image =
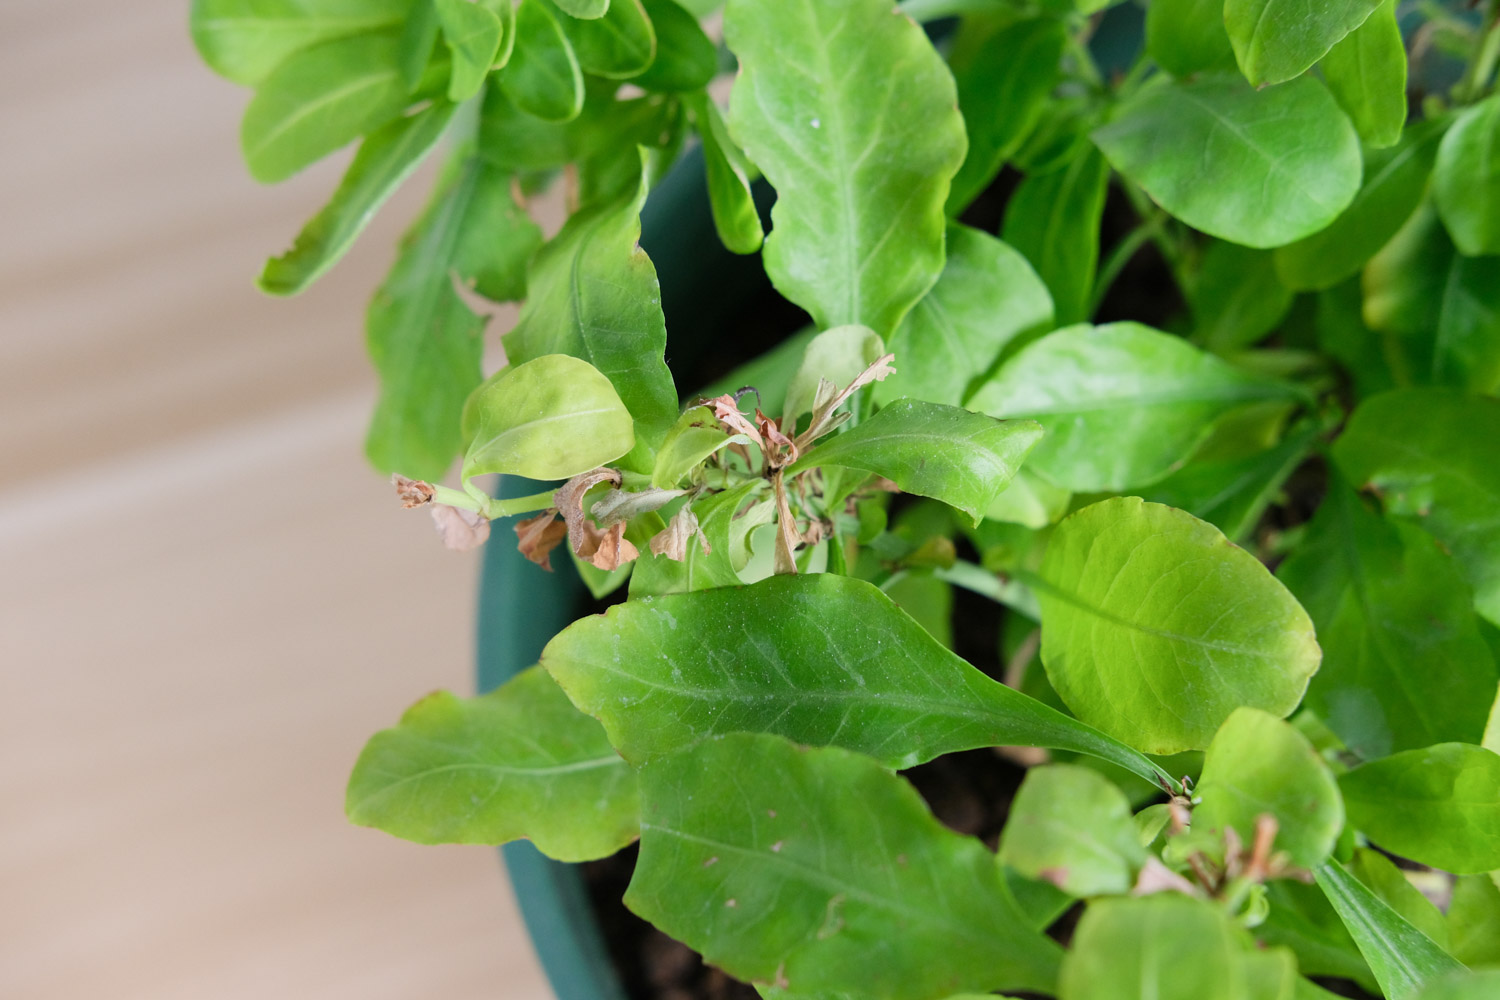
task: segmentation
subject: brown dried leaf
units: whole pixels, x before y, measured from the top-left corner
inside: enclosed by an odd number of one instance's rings
[[[602,482],[609,482],[617,486],[623,481],[619,471],[607,468],[599,468],[572,478],[554,493],[554,504],[566,522],[569,540],[575,552],[582,556],[586,528],[592,529],[582,508],[584,496],[590,488]]]
[[[783,433],[774,421],[757,408],[755,412],[756,422],[763,441],[769,442],[774,451],[771,463],[774,468],[789,464],[799,456],[799,451],[794,441]]]
[[[702,533],[697,516],[685,505],[668,523],[666,528],[651,539],[649,547],[653,554],[681,562],[685,559],[687,547],[696,535],[704,556],[709,555],[712,550],[707,538]]]
[[[777,470],[773,477],[773,481],[777,511],[777,536],[773,559],[774,572],[778,574],[790,574],[794,575],[798,572],[793,554],[802,541],[794,523],[781,470]]]
[[[639,557],[639,551],[632,543],[624,538],[625,522],[617,522],[610,528],[602,531],[586,524],[584,544],[574,550],[585,559],[598,568],[608,572]]]
[[[518,549],[523,556],[547,571],[551,571],[550,552],[566,538],[568,529],[566,523],[558,519],[558,512],[554,507],[531,518],[519,521],[514,526],[518,541]]]
[[[886,354],[877,359],[855,378],[847,387],[831,396],[822,391],[821,384],[815,398],[815,407],[808,429],[796,438],[797,448],[804,450],[814,441],[837,426],[832,413],[857,390],[876,381],[882,381],[897,370],[889,363],[894,359],[894,354]],[[816,402],[822,400],[821,406]]]
[[[445,546],[450,550],[467,551],[482,545],[490,535],[490,521],[477,512],[434,502],[430,507],[433,519]]]
[[[1167,891],[1179,892],[1192,896],[1201,896],[1199,890],[1192,882],[1168,868],[1153,855],[1148,855],[1132,890],[1132,895],[1141,896]]]
[[[392,478],[392,483],[396,488],[398,497],[404,509],[410,509],[430,503],[435,493],[434,487],[425,481],[413,480],[396,473]]]
[[[763,438],[752,422],[741,413],[734,397],[729,394],[725,394],[707,401],[705,405],[712,407],[714,414],[719,420],[733,431],[744,434],[759,446],[764,447]]]

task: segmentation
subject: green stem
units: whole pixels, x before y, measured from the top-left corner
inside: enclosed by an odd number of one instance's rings
[[[1089,316],[1093,315],[1124,268],[1146,242],[1155,238],[1161,233],[1165,214],[1159,211],[1142,221],[1112,248],[1099,270],[1090,303]]]
[[[1474,102],[1483,96],[1500,58],[1500,4],[1491,3],[1478,33],[1473,56],[1463,76],[1450,93],[1454,102],[1460,105]]]
[[[439,503],[479,513],[491,520],[514,515],[542,510],[553,506],[553,491],[522,497],[499,500],[435,484],[433,501]]]
[[[1175,281],[1180,289],[1186,289],[1184,278],[1184,253],[1166,226],[1167,216],[1138,185],[1121,175],[1117,175],[1126,196],[1137,216],[1143,220],[1157,219],[1157,224],[1148,234],[1164,257]]]

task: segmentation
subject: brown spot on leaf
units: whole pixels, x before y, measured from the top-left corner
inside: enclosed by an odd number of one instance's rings
[[[711,546],[701,530],[698,519],[688,506],[683,506],[671,519],[664,530],[656,534],[650,541],[649,546],[652,553],[680,562],[685,559],[688,545],[696,538],[704,556],[711,554]]]
[[[392,475],[392,483],[396,488],[398,497],[404,509],[411,509],[429,503],[435,494],[435,488],[425,481],[413,480],[399,474]]]
[[[582,509],[584,496],[593,486],[606,482],[619,486],[622,475],[615,469],[599,468],[572,478],[553,495],[554,503],[566,522],[569,541],[575,553],[602,570],[611,571],[636,558],[640,554],[633,544],[624,539],[625,522],[617,522],[604,531],[595,526]]]
[[[551,572],[550,554],[567,536],[567,524],[559,519],[557,510],[553,508],[533,517],[519,521],[513,526],[518,539],[518,549],[523,556],[547,571]]]
[[[444,504],[432,503],[430,508],[434,522],[445,546],[451,550],[466,551],[480,546],[488,539],[490,531],[490,521],[477,512],[463,509]]]

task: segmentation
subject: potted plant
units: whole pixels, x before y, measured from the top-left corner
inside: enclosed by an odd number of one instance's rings
[[[938,998],[1003,991],[1071,1000],[1357,996],[1466,1000],[1500,996],[1500,722],[1495,721],[1500,608],[1500,141],[1497,11],[1397,10],[1392,0],[1152,0],[1134,45],[1128,8],[1090,0],[728,0],[718,47],[699,22],[717,5],[703,0],[196,0],[194,36],[211,67],[255,89],[242,130],[251,173],[272,182],[358,138],[360,146],[331,202],[260,276],[267,292],[293,294],[330,267],[381,202],[447,134],[448,165],[368,312],[369,349],[383,382],[367,448],[406,506],[427,508],[449,546],[490,545],[481,650],[540,648],[539,662],[476,698],[430,694],[364,748],[348,786],[350,818],[421,843],[521,841],[570,864],[638,849],[623,902],[633,913],[765,996]],[[730,349],[762,356],[711,385],[673,380],[656,266],[638,244],[646,198],[690,146],[722,245],[759,258],[774,288],[810,316],[808,330],[779,344],[780,323],[740,314]],[[482,323],[454,280],[487,299],[523,301],[499,371],[481,372]],[[527,197],[563,183],[571,215],[550,239],[526,216]],[[559,579],[571,564],[605,612],[578,617]],[[726,64],[737,65],[726,116],[708,91]],[[610,995],[605,979],[560,981],[562,996]],[[751,187],[758,174],[776,194],[768,234]],[[1100,68],[1101,21],[1124,62]],[[493,498],[475,480],[496,472],[505,487]],[[950,778],[970,816],[948,809]]]

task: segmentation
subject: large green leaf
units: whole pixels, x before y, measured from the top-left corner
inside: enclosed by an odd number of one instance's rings
[[[1274,716],[1253,708],[1238,708],[1229,716],[1211,741],[1194,795],[1200,802],[1193,812],[1193,829],[1219,832],[1233,827],[1243,844],[1253,841],[1259,815],[1270,814],[1278,823],[1275,848],[1286,851],[1294,865],[1311,868],[1327,860],[1343,826],[1344,810],[1333,774],[1306,737],[1291,725]]]
[[[944,753],[976,747],[1025,744],[1073,750],[1107,759],[1155,783],[1162,773],[1133,750],[987,677],[942,646],[876,587],[850,576],[775,576],[746,588],[728,587],[637,601],[579,621],[551,641],[542,662],[581,708],[603,721],[614,745],[632,762],[648,760],[710,735],[739,731],[770,731],[809,745],[835,745],[866,754],[894,767],[909,767]]]
[[[1412,389],[1392,392],[1370,399],[1357,408],[1334,448],[1334,458],[1348,480],[1377,490],[1388,513],[1411,519],[1429,531],[1454,554],[1475,589],[1475,606],[1488,620],[1500,624],[1500,464],[1495,461],[1494,442],[1500,441],[1500,401],[1439,389]]]
[[[1500,994],[1500,970],[1486,969],[1473,972],[1455,973],[1429,984],[1419,995],[1419,1000],[1488,1000]]]
[[[1443,913],[1406,878],[1405,874],[1384,854],[1374,848],[1362,847],[1356,849],[1347,865],[1349,871],[1401,916],[1446,951],[1448,951],[1449,937]]]
[[[348,784],[346,807],[351,821],[421,843],[497,844],[528,837],[548,856],[568,862],[605,857],[634,840],[638,833],[639,800],[635,775],[611,747],[598,723],[577,711],[543,669],[534,666],[491,693],[464,699],[445,692],[432,693],[407,711],[397,727],[377,733],[364,747]]]
[[[453,115],[454,105],[440,102],[415,115],[400,118],[371,135],[362,144],[329,203],[303,227],[289,251],[267,261],[257,282],[261,290],[271,294],[290,295],[302,291],[338,261],[382,204],[420,163],[441,137]]]
[[[499,86],[511,103],[524,112],[549,121],[563,122],[575,118],[582,109],[585,95],[583,77],[572,47],[563,33],[550,7],[538,0],[522,0],[516,14],[514,49],[509,63],[497,79]]]
[[[1196,279],[1188,288],[1188,296],[1195,324],[1194,339],[1220,354],[1251,346],[1280,324],[1292,305],[1293,293],[1277,277],[1273,253],[1215,240],[1205,248]]]
[[[1076,765],[1059,764],[1029,769],[1011,805],[999,846],[999,860],[1025,877],[1049,881],[1075,897],[1128,893],[1146,856],[1132,819],[1129,802],[1117,786],[1094,769]]]
[[[1422,122],[1407,128],[1397,146],[1366,153],[1364,182],[1350,206],[1326,228],[1274,251],[1278,276],[1293,290],[1320,290],[1330,288],[1353,275],[1393,237],[1422,202],[1443,130],[1440,123]]]
[[[1042,613],[1041,658],[1055,690],[1080,719],[1148,753],[1166,754],[1207,747],[1222,723],[1240,706],[1255,707],[1282,718],[1296,707],[1320,659],[1311,621],[1288,591],[1253,556],[1228,542],[1216,528],[1179,510],[1125,496],[1093,504],[1061,521],[1049,542],[1036,585]]]
[[[1333,976],[1354,981],[1369,992],[1379,992],[1368,966],[1337,912],[1319,887],[1288,879],[1267,882],[1266,893],[1270,906],[1265,921],[1254,930],[1257,940],[1268,945],[1290,947],[1297,957],[1299,968],[1304,975]]]
[[[1361,180],[1361,157],[1355,129],[1322,83],[1310,76],[1267,90],[1254,90],[1236,75],[1212,75],[1190,82],[1173,82],[1144,87],[1121,105],[1110,121],[1092,134],[1114,167],[1142,188],[1168,212],[1197,229],[1230,241],[1258,248],[1276,247],[1307,236],[1332,222],[1353,200]]]
[[[725,37],[741,64],[730,105],[730,131],[778,192],[772,231],[764,245],[765,268],[780,292],[810,312],[821,329],[859,322],[888,337],[912,305],[933,285],[943,266],[944,200],[965,152],[964,131],[952,77],[920,27],[906,17],[894,15],[889,0],[789,0],[771,5],[757,0],[730,0],[725,13]]]
[[[237,83],[255,86],[292,53],[323,41],[401,27],[414,0],[192,0],[190,23],[193,40],[202,58],[217,73]]]
[[[1048,433],[1028,459],[1028,467],[1062,486],[1081,491],[1122,490],[1160,480],[1185,461],[1208,434],[1215,419],[1244,403],[1291,394],[1287,386],[1246,374],[1176,338],[1133,322],[1120,322],[1097,327],[1079,325],[1056,331],[1027,346],[1003,364],[994,378],[982,385],[969,402],[971,408],[1002,418],[1025,417],[1037,420]]]
[[[1379,5],[1382,0],[1225,0],[1223,17],[1237,60],[1246,78],[1257,87],[1284,82],[1300,75],[1320,59],[1338,42],[1361,25]]]
[[[1061,950],[1027,923],[1007,889],[996,859],[980,841],[944,829],[911,786],[868,758],[836,748],[804,749],[776,736],[736,733],[709,740],[646,765],[639,771],[643,802],[641,852],[625,901],[630,908],[731,974],[805,994],[842,990],[897,1000],[936,1000],[957,991],[1005,988],[1051,990]]]
[[[274,69],[261,83],[247,108],[240,128],[243,154],[253,178],[265,183],[280,182],[363,134],[371,132],[398,116],[411,99],[397,63],[398,36],[393,32],[381,32],[331,40],[297,51]]]
[[[981,19],[964,20],[950,61],[968,137],[968,151],[947,196],[947,212],[955,216],[990,184],[1008,157],[1017,149],[1035,123],[1047,97],[1058,81],[1060,60],[1068,37],[1064,20],[1043,16],[1006,23],[985,22]]]
[[[1446,919],[1452,955],[1469,966],[1500,967],[1500,887],[1494,874],[1463,876],[1457,879]]]
[[[1500,95],[1495,95],[1461,113],[1443,138],[1434,172],[1434,196],[1441,216],[1459,250],[1465,255],[1500,254]]]
[[[1404,857],[1460,874],[1481,873],[1500,868],[1500,755],[1473,744],[1451,742],[1403,752],[1358,766],[1339,779],[1351,823],[1382,847]]]
[[[989,507],[1009,483],[1029,451],[1042,436],[1041,426],[1033,421],[1000,421],[956,407],[902,398],[881,409],[874,416],[816,446],[789,468],[791,474],[816,466],[840,466],[879,475],[894,481],[904,492],[931,497],[968,513],[976,525]]]
[[[474,436],[463,462],[462,478],[495,473],[545,481],[566,479],[609,463],[630,451],[635,442],[630,415],[609,380],[593,366],[570,355],[553,354],[503,368],[477,389],[469,408],[473,416]]]
[[[709,96],[700,93],[689,97],[702,144],[711,211],[718,234],[725,247],[734,253],[747,254],[759,250],[764,240],[764,231],[753,196],[750,179],[751,167],[731,138],[717,106]]]
[[[1363,24],[1330,49],[1322,62],[1323,76],[1336,99],[1349,115],[1362,138],[1374,148],[1388,147],[1400,139],[1407,114],[1406,84],[1407,62],[1402,35],[1397,21],[1395,0],[1384,0]]]
[[[1389,523],[1366,509],[1347,486],[1334,477],[1328,496],[1308,530],[1306,540],[1280,568],[1277,573],[1312,615],[1324,653],[1323,667],[1308,687],[1308,703],[1353,752],[1366,759],[1447,741],[1478,742],[1484,730],[1497,679],[1495,664],[1477,629],[1470,589],[1454,561],[1429,537],[1412,526]]]
[[[1246,936],[1223,909],[1210,902],[1170,892],[1136,898],[1111,898],[1092,902],[1080,920],[1061,970],[1059,1000],[1272,1000],[1289,998],[1297,968],[1290,954],[1283,949],[1255,952]]]
[[[478,184],[467,206],[454,255],[454,267],[461,280],[481,295],[495,301],[517,301],[525,297],[527,269],[531,256],[543,243],[542,231],[516,199],[512,175],[484,163],[481,168]]]
[[[735,568],[732,552],[731,528],[737,514],[741,514],[747,503],[759,499],[767,485],[764,479],[753,479],[729,490],[696,499],[690,505],[709,550],[705,552],[697,539],[690,540],[680,562],[642,550],[631,579],[631,597],[678,593],[717,587],[736,586],[741,582]]]
[[[1050,291],[1057,324],[1070,324],[1088,320],[1099,249],[1099,231],[1109,180],[1109,164],[1098,151],[1084,143],[1062,166],[1029,176],[1021,182],[1007,204],[1002,234],[1006,241],[1028,259]]]
[[[947,260],[936,286],[916,304],[889,341],[889,350],[896,355],[897,372],[874,386],[875,399],[882,404],[903,396],[950,405],[963,404],[972,384],[990,370],[1005,346],[1017,336],[1052,324],[1052,303],[1046,287],[1022,255],[990,234],[954,223],[948,229]]]
[[[1464,968],[1459,963],[1334,861],[1329,861],[1315,871],[1317,883],[1337,911],[1389,1000],[1409,1000],[1417,995],[1425,985]]]
[[[529,274],[527,299],[515,328],[503,337],[508,357],[514,364],[547,354],[564,353],[587,361],[609,378],[635,422],[636,446],[629,463],[634,470],[649,473],[656,447],[677,417],[676,391],[664,360],[666,334],[655,267],[637,243],[640,232],[639,212],[647,194],[645,176],[632,196],[574,214],[559,234],[536,254]]]
[[[583,108],[569,121],[548,121],[518,108],[497,84],[485,96],[480,125],[479,147],[486,158],[498,168],[513,172],[550,171],[572,163],[583,163],[607,155],[633,155],[637,145],[660,146],[663,133],[673,130],[678,106],[657,94],[624,100],[614,99],[615,84],[608,83],[590,88],[586,80]],[[505,71],[491,79],[504,79]]]
[[[459,422],[465,399],[480,382],[483,319],[471,312],[454,289],[451,272],[468,223],[468,211],[488,169],[477,157],[461,157],[440,183],[423,217],[403,238],[398,258],[371,302],[366,321],[368,350],[382,385],[367,437],[366,453],[377,469],[429,480],[440,480],[464,444]]]
[[[1458,253],[1430,205],[1422,207],[1366,267],[1363,276],[1365,322],[1374,330],[1394,335],[1399,376],[1406,382],[1449,384],[1486,394],[1500,388],[1500,256],[1469,257]]]
[[[1188,77],[1200,72],[1233,69],[1235,65],[1234,53],[1223,23],[1223,0],[1152,0],[1146,11],[1146,46],[1149,54],[1164,70],[1179,78]]]
[[[601,17],[586,19],[564,16],[559,21],[577,56],[579,64],[585,72],[611,79],[629,78],[640,74],[652,63],[656,52],[656,36],[640,0],[610,0],[610,7]]]
[[[718,72],[718,53],[715,43],[706,35],[695,16],[674,0],[643,0],[643,6],[656,37],[655,57],[648,69],[634,79],[634,83],[646,89],[673,92],[695,91],[708,85]]]

